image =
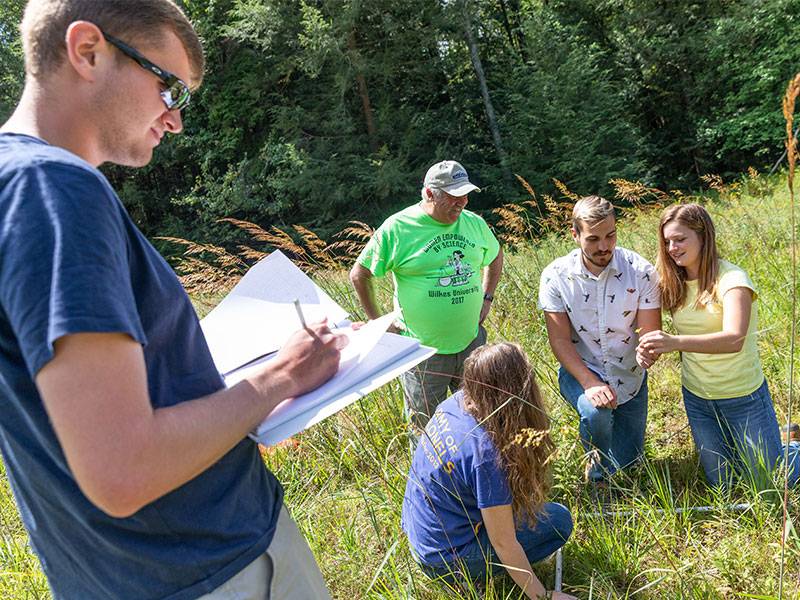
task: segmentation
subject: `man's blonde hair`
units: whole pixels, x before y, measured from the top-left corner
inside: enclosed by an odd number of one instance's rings
[[[201,44],[190,22],[178,6],[170,0],[28,0],[20,28],[24,48],[26,72],[31,78],[39,78],[58,67],[66,56],[65,36],[69,25],[76,21],[90,21],[107,33],[118,38],[135,47],[138,43],[150,47],[159,43],[165,29],[171,30],[181,42],[188,56],[192,72],[192,81],[186,83],[196,88],[202,80],[205,62]]]
[[[581,222],[591,226],[604,220],[610,216],[614,216],[615,212],[613,205],[608,200],[596,195],[584,197],[577,201],[573,208],[572,221],[572,227],[576,232],[582,233]]]

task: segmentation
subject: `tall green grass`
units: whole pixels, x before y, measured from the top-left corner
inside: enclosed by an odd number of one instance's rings
[[[781,512],[776,497],[745,483],[725,493],[708,489],[698,464],[682,406],[678,356],[665,356],[651,371],[645,464],[616,477],[610,489],[597,494],[584,486],[576,416],[558,395],[555,361],[548,347],[542,316],[536,307],[539,274],[546,264],[574,247],[565,230],[519,244],[507,254],[505,269],[488,322],[490,340],[512,340],[521,343],[532,359],[553,420],[553,436],[560,450],[554,464],[553,499],[569,505],[576,522],[574,535],[564,549],[564,589],[580,597],[598,599],[675,599],[777,598],[781,544]],[[414,562],[400,527],[400,512],[410,459],[399,384],[394,382],[299,436],[299,446],[273,449],[265,460],[285,486],[288,506],[309,541],[335,598],[436,599],[465,597],[497,599],[520,598],[519,591],[507,577],[494,578],[485,592],[453,590],[425,577]],[[788,386],[791,285],[789,202],[782,180],[749,179],[703,198],[716,222],[722,256],[747,270],[759,290],[760,350],[779,420],[785,420]],[[44,580],[28,545],[4,477],[0,486],[0,598],[48,598]],[[630,211],[619,225],[619,244],[654,260],[658,210]],[[793,528],[786,537],[784,598],[800,598],[800,540]],[[358,313],[358,304],[343,270],[319,271],[317,278],[342,305]],[[547,586],[553,586],[553,561],[535,566]],[[387,310],[390,304],[390,286],[384,281],[379,296]],[[701,513],[675,511],[694,506],[713,506],[717,510]],[[751,503],[746,511],[727,511],[730,503]],[[795,490],[790,499],[794,518],[799,495]]]

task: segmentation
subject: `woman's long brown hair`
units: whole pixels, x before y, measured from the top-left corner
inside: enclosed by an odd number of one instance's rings
[[[715,229],[709,213],[700,205],[691,203],[680,205],[674,205],[667,208],[662,213],[659,226],[659,243],[657,261],[657,269],[660,279],[659,283],[662,308],[673,312],[685,304],[687,294],[686,285],[686,269],[677,265],[669,255],[667,244],[664,234],[664,227],[674,220],[697,233],[701,241],[701,248],[698,281],[698,292],[693,308],[700,308],[715,298],[716,293],[715,289],[719,271],[719,258],[715,238]]]
[[[505,342],[478,347],[465,361],[463,379],[464,409],[475,418],[487,433],[499,452],[500,465],[507,477],[512,497],[512,508],[517,526],[526,523],[533,527],[537,515],[546,499],[551,484],[549,463],[554,455],[555,447],[549,435],[550,422],[528,358],[519,345]]]

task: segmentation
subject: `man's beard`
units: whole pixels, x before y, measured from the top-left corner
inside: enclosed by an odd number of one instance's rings
[[[613,256],[613,252],[610,252],[600,258],[606,262],[599,262],[592,256],[584,252],[583,251],[583,256],[585,260],[594,265],[602,268],[606,267],[610,263]]]

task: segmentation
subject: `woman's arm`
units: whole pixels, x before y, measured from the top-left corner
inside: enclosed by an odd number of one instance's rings
[[[722,331],[708,334],[686,335],[671,335],[661,331],[654,331],[641,337],[639,348],[658,354],[675,351],[693,352],[713,354],[735,353],[742,349],[750,322],[752,303],[752,291],[745,287],[736,287],[727,291],[723,297],[723,324]]]
[[[482,518],[492,546],[511,577],[524,592],[528,598],[535,600],[549,598],[556,600],[577,600],[572,596],[559,592],[553,592],[549,596],[544,586],[534,573],[523,549],[516,537],[512,508],[510,504],[481,509]]]

